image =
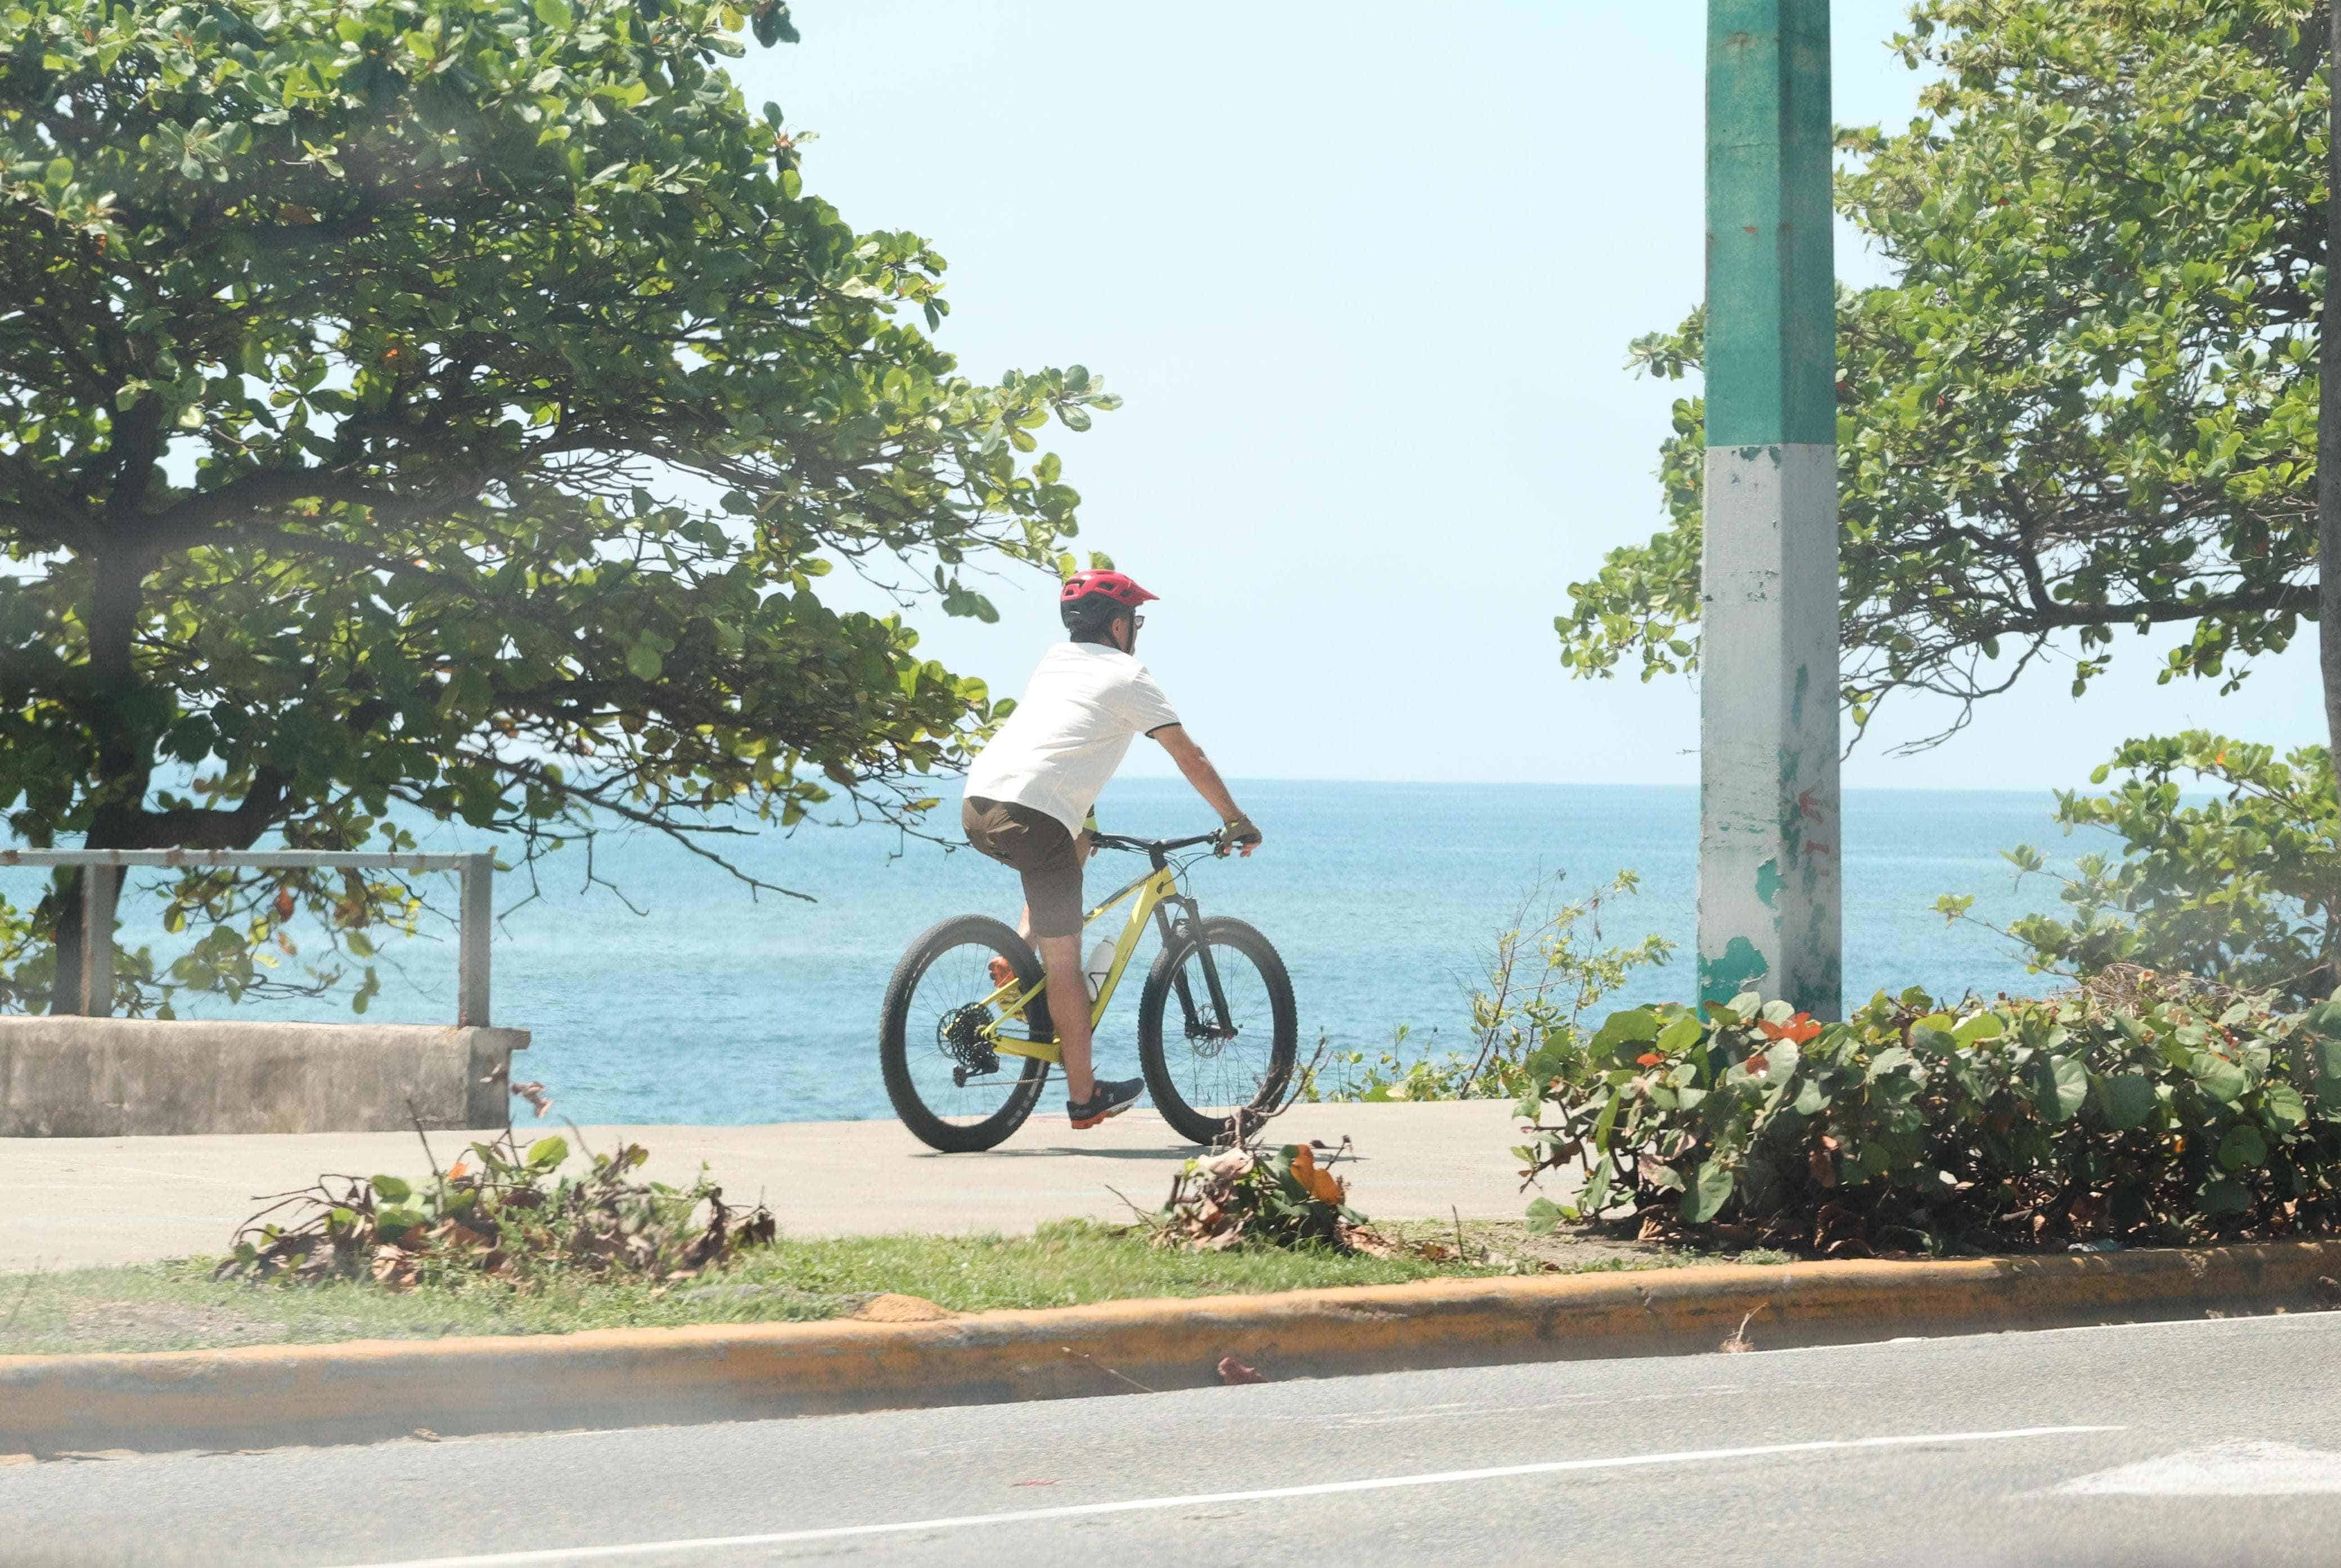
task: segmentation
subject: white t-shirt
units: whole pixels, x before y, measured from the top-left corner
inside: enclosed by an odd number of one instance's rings
[[[1043,656],[1020,703],[970,768],[964,789],[968,796],[1019,804],[1045,812],[1078,836],[1093,804],[1123,758],[1133,737],[1180,722],[1157,682],[1133,656],[1103,644],[1067,642],[1055,645]]]

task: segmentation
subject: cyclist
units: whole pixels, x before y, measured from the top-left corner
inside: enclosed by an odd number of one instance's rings
[[[1026,898],[1019,930],[1037,948],[1045,972],[1047,1001],[1067,1080],[1069,1118],[1074,1129],[1088,1129],[1131,1108],[1143,1090],[1143,1080],[1101,1081],[1092,1077],[1090,1005],[1079,945],[1084,908],[1081,881],[1094,802],[1138,733],[1161,743],[1190,783],[1225,822],[1224,842],[1250,855],[1261,840],[1260,831],[1236,804],[1211,761],[1188,735],[1159,685],[1134,656],[1141,603],[1158,598],[1119,571],[1075,572],[1060,590],[1060,613],[1070,640],[1044,654],[1021,702],[969,769],[961,820],[971,847],[1021,873]],[[1012,978],[1003,958],[993,962],[995,984]]]

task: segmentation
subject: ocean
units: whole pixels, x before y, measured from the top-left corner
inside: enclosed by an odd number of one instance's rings
[[[584,882],[584,853],[571,848],[541,863],[542,897],[524,905],[522,878],[500,878],[493,1017],[533,1034],[514,1074],[544,1082],[560,1113],[583,1123],[742,1124],[889,1116],[876,1057],[877,1017],[885,979],[905,947],[934,920],[973,909],[1014,918],[1015,877],[967,849],[952,853],[879,828],[807,828],[722,844],[743,868],[814,898],[753,898],[722,871],[653,834],[612,831],[596,848],[594,867],[634,908]],[[1410,1055],[1461,1048],[1469,1038],[1467,997],[1483,954],[1536,881],[1560,873],[1562,897],[1580,896],[1623,868],[1640,873],[1641,892],[1604,910],[1604,939],[1624,943],[1654,930],[1679,944],[1671,964],[1642,972],[1619,1003],[1687,998],[1693,988],[1697,797],[1690,788],[1238,780],[1235,792],[1268,836],[1257,858],[1200,863],[1191,883],[1206,911],[1245,918],[1270,936],[1292,971],[1307,1052],[1322,1034],[1339,1049],[1380,1049],[1406,1025]],[[2018,912],[2057,908],[2054,884],[2039,877],[2017,888],[2000,850],[2031,842],[2061,864],[2089,844],[2060,835],[2047,792],[1852,790],[1844,802],[1848,999],[1918,984],[1943,996],[2040,987],[2007,942],[1970,925],[1948,928],[1930,907],[1943,892],[1977,894],[1977,915],[2003,926]],[[373,1021],[450,1022],[454,1015],[454,941],[444,927],[390,948]],[[1210,815],[1179,780],[1117,780],[1100,807],[1109,830],[1163,837],[1209,830]],[[1136,967],[1100,1033],[1101,1071],[1135,1074]],[[1090,868],[1092,899],[1139,873],[1137,857],[1101,854]],[[346,1001],[248,1003],[254,1016],[348,1017]],[[124,945],[171,943],[125,897]],[[441,829],[425,844],[433,850],[479,847],[479,838]],[[182,1005],[184,1016],[219,1016],[225,1004]]]

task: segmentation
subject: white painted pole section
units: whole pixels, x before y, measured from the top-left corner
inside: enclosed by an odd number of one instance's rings
[[[1700,999],[1723,1002],[1749,987],[1825,1018],[1841,1011],[1836,454],[1832,445],[1783,444],[1708,450],[1706,472],[1700,691],[1702,822],[1698,888]]]

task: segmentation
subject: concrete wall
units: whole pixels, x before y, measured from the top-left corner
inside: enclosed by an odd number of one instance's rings
[[[507,1120],[505,1077],[512,1053],[529,1043],[527,1030],[438,1026],[219,1021],[162,1021],[90,1017],[0,1016],[0,1136],[117,1136],[148,1135],[390,1131],[411,1127],[409,1104],[427,1129],[499,1127]]]

